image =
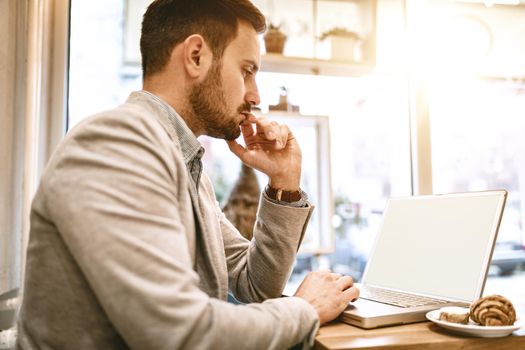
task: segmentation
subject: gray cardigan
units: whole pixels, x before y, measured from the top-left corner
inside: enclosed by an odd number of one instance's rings
[[[315,309],[305,301],[297,297],[280,298],[313,207],[297,208],[275,204],[262,195],[253,241],[245,240],[225,217],[217,204],[210,179],[203,174],[197,196],[192,198],[190,177],[183,159],[177,134],[170,123],[169,111],[144,93],[136,92],[120,107],[91,117],[69,132],[57,149],[46,168],[32,205],[30,238],[28,249],[23,304],[19,315],[17,348],[24,349],[278,349],[289,347],[306,339],[310,345],[320,324]],[[234,305],[226,302],[228,288],[241,300],[252,304]],[[202,224],[195,220],[198,209]]]

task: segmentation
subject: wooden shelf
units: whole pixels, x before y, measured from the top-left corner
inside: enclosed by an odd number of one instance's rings
[[[349,62],[326,60],[284,56],[280,54],[267,54],[262,56],[261,71],[266,72],[301,74],[313,75],[336,76],[344,76],[357,77],[371,73],[375,70],[373,66],[354,62]]]

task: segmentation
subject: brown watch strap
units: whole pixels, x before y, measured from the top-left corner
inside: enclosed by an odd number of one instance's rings
[[[287,191],[279,189],[272,188],[269,184],[266,188],[266,193],[268,197],[274,200],[287,202],[290,203],[299,201],[302,197],[302,193],[300,190],[296,191]]]

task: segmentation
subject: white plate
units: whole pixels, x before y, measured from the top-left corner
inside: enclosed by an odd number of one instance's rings
[[[524,326],[522,319],[517,319],[513,326],[482,326],[469,319],[469,324],[463,324],[455,323],[439,320],[440,309],[431,311],[426,314],[426,318],[441,327],[459,334],[480,337],[489,337],[487,338],[503,337],[509,335],[514,331]]]

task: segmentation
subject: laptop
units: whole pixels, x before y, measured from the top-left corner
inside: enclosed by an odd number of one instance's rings
[[[467,307],[482,295],[507,195],[505,190],[392,198],[388,200],[383,216],[383,220],[365,270],[361,283],[357,284],[361,292],[359,299],[354,303],[350,304],[340,317],[342,321],[365,329],[424,321],[428,311],[447,306],[460,306]]]

